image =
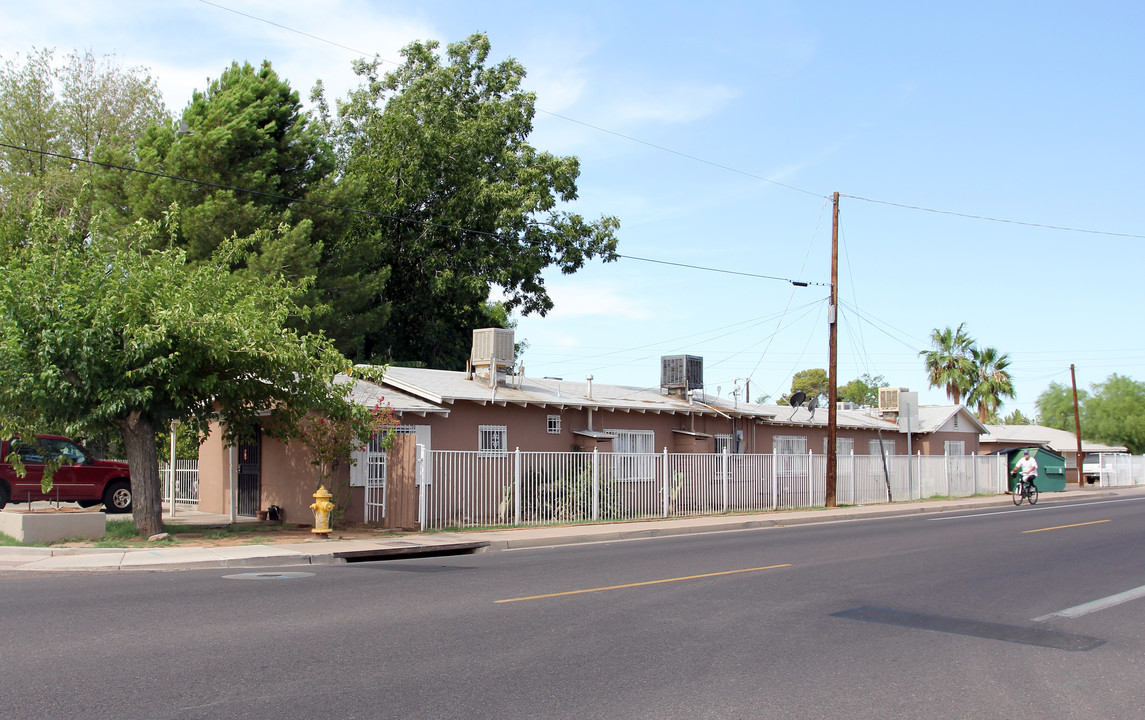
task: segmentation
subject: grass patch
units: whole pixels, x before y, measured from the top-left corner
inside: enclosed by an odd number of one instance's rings
[[[22,544],[14,538],[3,533],[0,533],[0,546],[19,546]]]

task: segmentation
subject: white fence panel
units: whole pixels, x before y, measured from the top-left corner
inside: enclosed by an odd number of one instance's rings
[[[561,524],[593,521],[709,515],[740,511],[824,507],[826,500],[826,455],[805,454],[756,455],[681,453],[520,452],[492,453],[465,451],[433,451],[432,478],[423,487],[422,523],[425,528]],[[1002,456],[886,456],[850,455],[837,458],[836,501],[838,505],[862,505],[1001,492],[1005,486],[1005,462]]]
[[[175,503],[182,505],[198,505],[198,461],[194,459],[189,460],[176,460],[175,469]],[[170,470],[170,463],[160,461],[160,476],[162,480],[163,492],[162,502],[170,505],[171,499]]]

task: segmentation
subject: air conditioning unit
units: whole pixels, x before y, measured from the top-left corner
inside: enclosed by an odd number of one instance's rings
[[[661,361],[661,387],[670,390],[684,391],[703,388],[703,361],[702,357],[687,355],[680,355],[676,356],[662,356]]]
[[[908,388],[899,388],[885,387],[878,390],[879,412],[891,412],[895,413],[899,412],[900,406],[900,394],[904,392],[908,392]]]
[[[491,360],[498,368],[507,368],[513,366],[515,360],[514,333],[512,329],[491,328],[473,329],[473,340],[471,352],[471,365],[475,367],[490,365]]]

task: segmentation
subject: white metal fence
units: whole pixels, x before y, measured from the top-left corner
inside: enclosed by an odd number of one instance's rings
[[[720,514],[725,512],[825,506],[826,500],[826,455],[776,455],[566,452],[517,452],[433,451],[429,477],[422,479],[421,518],[423,528],[538,525],[593,521]],[[841,506],[1002,493],[1006,485],[1005,456],[887,456],[840,456],[837,463],[836,502]]]
[[[1123,453],[1099,453],[1100,477],[1099,486],[1104,487],[1119,487],[1145,485],[1145,456],[1136,456]]]
[[[198,460],[191,460],[176,460],[174,481],[173,485],[176,504],[183,505],[198,505]],[[162,478],[163,494],[162,502],[170,504],[172,492],[172,482],[169,462],[160,462],[160,477]]]

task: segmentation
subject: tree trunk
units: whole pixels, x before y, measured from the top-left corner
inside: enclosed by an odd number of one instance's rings
[[[163,532],[162,521],[162,487],[159,471],[156,443],[156,426],[150,416],[134,411],[121,426],[131,476],[133,519],[136,530],[140,535],[146,537]]]

